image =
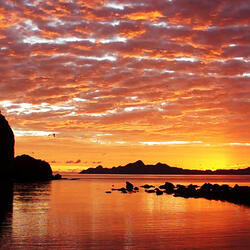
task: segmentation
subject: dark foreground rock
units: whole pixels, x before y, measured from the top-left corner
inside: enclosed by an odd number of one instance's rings
[[[26,155],[16,156],[13,162],[13,176],[14,180],[19,181],[38,181],[51,180],[53,179],[52,170],[50,166],[47,162],[40,160],[38,160],[30,156]]]
[[[62,176],[59,174],[57,174],[53,176],[53,180],[58,180],[62,179]],[[75,180],[79,178],[77,178],[73,178],[70,180]]]
[[[134,187],[132,183],[128,182],[126,182],[126,189],[129,191],[133,191]]]
[[[14,144],[15,140],[14,139],[14,135],[12,130],[4,116],[0,113],[0,178],[5,180],[10,178],[11,174],[11,165],[14,158]]]
[[[224,184],[223,185],[206,183],[199,187],[196,185],[191,184],[187,186],[182,185],[178,184],[176,186],[170,182],[166,182],[158,188],[150,189],[155,186],[147,184],[143,185],[145,192],[150,193],[154,193],[157,195],[163,195],[163,193],[169,194],[173,194],[174,197],[193,198],[205,198],[211,200],[216,200],[225,201],[237,204],[245,205],[250,207],[250,186],[242,186],[236,185],[233,187],[228,186],[230,185]],[[138,189],[132,183],[126,182],[126,188],[123,187],[118,189],[112,188],[112,190],[117,190],[123,193],[127,193],[138,192]]]
[[[204,198],[212,200],[218,200],[231,202],[237,204],[241,204],[245,205],[250,206],[250,187],[246,186],[241,186],[235,185],[234,187],[230,187],[230,186],[225,184],[223,185],[204,183],[198,190],[196,185],[191,184],[187,187],[183,186],[179,186],[174,192],[174,196],[178,196],[186,198],[191,198],[189,197],[198,198]]]
[[[161,189],[165,189],[165,192],[169,194],[172,194],[174,192],[174,188],[175,188],[174,184],[173,184],[169,182],[165,182],[165,184],[160,186],[159,188]]]
[[[140,186],[146,189],[153,188],[155,186],[152,185],[146,184],[142,186]]]
[[[4,116],[0,113],[0,182],[12,183],[12,181],[37,181],[50,180],[54,179],[57,180],[62,178],[60,174],[53,176],[52,174],[52,170],[50,166],[47,162],[40,160],[34,159],[33,157],[26,155],[16,156],[18,157],[14,158],[14,147],[15,141],[14,134],[12,130]]]

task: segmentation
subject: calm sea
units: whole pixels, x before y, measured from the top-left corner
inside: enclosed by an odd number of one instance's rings
[[[143,249],[250,249],[250,208],[225,202],[201,199],[175,197],[165,194],[161,196],[147,193],[141,188],[139,193],[125,194],[115,191],[106,195],[105,191],[124,186],[126,180],[137,186],[145,184],[161,185],[167,181],[177,184],[202,184],[206,182],[232,185],[237,184],[250,186],[250,176],[208,176],[150,175],[67,175],[68,178],[80,178],[76,180],[63,180],[40,183],[15,184],[14,191],[13,204],[1,211],[0,220],[0,249]]]

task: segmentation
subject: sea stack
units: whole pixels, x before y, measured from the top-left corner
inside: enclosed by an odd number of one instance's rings
[[[11,177],[11,168],[12,162],[14,158],[14,142],[15,144],[14,134],[11,128],[8,123],[8,122],[2,114],[0,114],[0,178],[5,180]]]

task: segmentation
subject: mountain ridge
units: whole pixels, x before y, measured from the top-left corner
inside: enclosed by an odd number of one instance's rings
[[[249,167],[242,169],[227,169],[207,170],[203,170],[185,169],[177,167],[172,167],[164,163],[159,162],[155,165],[149,164],[144,165],[143,161],[139,160],[138,161],[131,163],[126,164],[125,166],[121,166],[109,168],[104,168],[104,167],[100,165],[95,168],[89,168],[80,172],[80,174],[171,174],[202,175],[202,174],[207,175],[250,175],[250,167]]]

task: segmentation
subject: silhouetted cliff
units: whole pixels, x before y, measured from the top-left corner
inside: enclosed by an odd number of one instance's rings
[[[80,174],[190,174],[195,175],[195,174],[199,175],[203,174],[226,175],[249,175],[250,173],[250,167],[244,169],[232,170],[218,170],[214,171],[208,170],[196,170],[184,169],[176,167],[170,167],[169,165],[162,163],[158,163],[154,165],[146,165],[140,160],[133,163],[130,163],[124,166],[115,167],[111,168],[103,168],[103,167],[99,165],[98,167],[94,168],[90,168],[86,170],[81,171]]]
[[[45,180],[53,179],[52,170],[50,166],[47,162],[40,160],[38,160],[28,155],[26,155],[16,156],[13,162],[13,177],[15,180],[22,181],[28,181]]]
[[[14,158],[14,135],[12,130],[4,116],[0,113],[0,178],[4,179],[10,177],[11,171],[11,164]]]

